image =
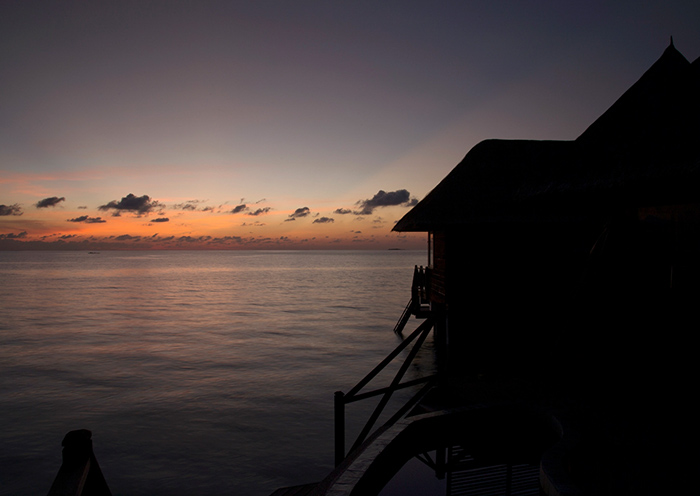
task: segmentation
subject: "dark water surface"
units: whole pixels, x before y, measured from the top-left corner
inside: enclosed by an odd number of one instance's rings
[[[332,466],[333,449],[332,400],[334,390],[348,390],[399,342],[391,331],[409,298],[413,265],[426,263],[424,251],[196,252],[0,252],[0,495],[46,494],[61,463],[61,441],[66,432],[81,428],[92,429],[95,452],[112,492],[116,495],[267,495],[276,488],[320,480]],[[352,404],[348,408],[349,430],[357,429],[373,405]],[[409,374],[422,374],[433,365],[429,346]]]

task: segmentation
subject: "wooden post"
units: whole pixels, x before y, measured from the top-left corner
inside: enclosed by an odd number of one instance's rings
[[[335,444],[335,465],[338,466],[345,457],[345,397],[343,391],[336,391],[334,395],[334,422]]]
[[[444,479],[446,475],[446,468],[447,466],[446,461],[446,457],[447,447],[441,446],[436,449],[436,478],[440,480]]]
[[[63,449],[62,454],[62,464],[54,481],[47,496],[112,496],[107,485],[93,452],[91,436],[91,431],[84,429],[67,432],[62,442]]]

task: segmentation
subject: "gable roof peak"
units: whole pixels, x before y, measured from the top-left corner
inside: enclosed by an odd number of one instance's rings
[[[674,46],[672,41],[660,58],[601,116],[575,141],[487,140],[475,145],[458,165],[427,195],[394,226],[393,231],[427,231],[460,229],[471,223],[504,222],[578,221],[627,205],[631,206],[700,203],[700,152],[696,144],[700,131],[700,96],[697,91],[700,80],[700,57],[691,64]]]
[[[655,135],[672,133],[667,124],[670,122],[682,127],[688,112],[686,101],[695,90],[691,87],[691,64],[675,47],[671,39],[671,44],[666,48],[660,58],[605,112],[578,137],[577,141],[589,143],[596,142],[602,144],[622,141],[641,143],[645,142]]]
[[[669,59],[676,59],[679,61],[688,63],[687,59],[685,58],[675,46],[673,41],[673,37],[671,35],[670,40],[670,45],[666,48],[657,62],[657,63],[665,61]]]

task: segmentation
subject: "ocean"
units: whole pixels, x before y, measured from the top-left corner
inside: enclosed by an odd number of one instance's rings
[[[392,331],[409,298],[414,265],[425,265],[425,251],[107,251],[98,253],[58,251],[50,252],[0,252],[0,495],[46,495],[60,466],[62,437],[70,430],[91,429],[95,454],[113,495],[215,495],[266,496],[279,487],[319,481],[333,468],[333,392],[350,389],[401,341]],[[369,400],[347,406],[348,446],[353,432],[358,432],[374,406]],[[408,374],[407,379],[431,373],[434,365],[430,337]],[[397,394],[396,405],[411,393]],[[385,375],[380,386],[387,386],[392,376]],[[411,319],[407,332],[420,322]]]

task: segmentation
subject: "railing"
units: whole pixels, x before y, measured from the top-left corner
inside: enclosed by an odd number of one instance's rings
[[[410,299],[397,323],[394,328],[394,334],[400,335],[402,332],[411,315],[413,314],[414,310],[414,306],[413,299]]]
[[[412,313],[418,317],[425,317],[430,311],[430,291],[432,271],[429,267],[415,266],[411,292]]]
[[[429,376],[401,383],[402,379],[432,328],[434,323],[432,318],[428,318],[392,352],[346,394],[341,391],[337,391],[334,396],[335,424],[335,462],[338,466],[346,456],[345,443],[345,405],[354,402],[384,394],[351,448],[351,452],[360,446],[368,436],[395,391],[420,384],[426,383],[416,395],[399,409],[389,420],[385,425],[391,425],[408,412],[420,399],[434,383],[436,379],[436,375]],[[363,393],[359,392],[414,340],[416,341],[408,354],[399,370],[389,386]]]
[[[414,273],[412,285],[412,300],[418,304],[428,301],[428,282],[429,268],[421,266],[414,266]]]
[[[409,319],[411,315],[421,318],[426,318],[430,313],[429,291],[430,269],[426,267],[419,266],[415,266],[411,290],[411,297],[402,314],[394,328],[394,333],[400,335]]]

